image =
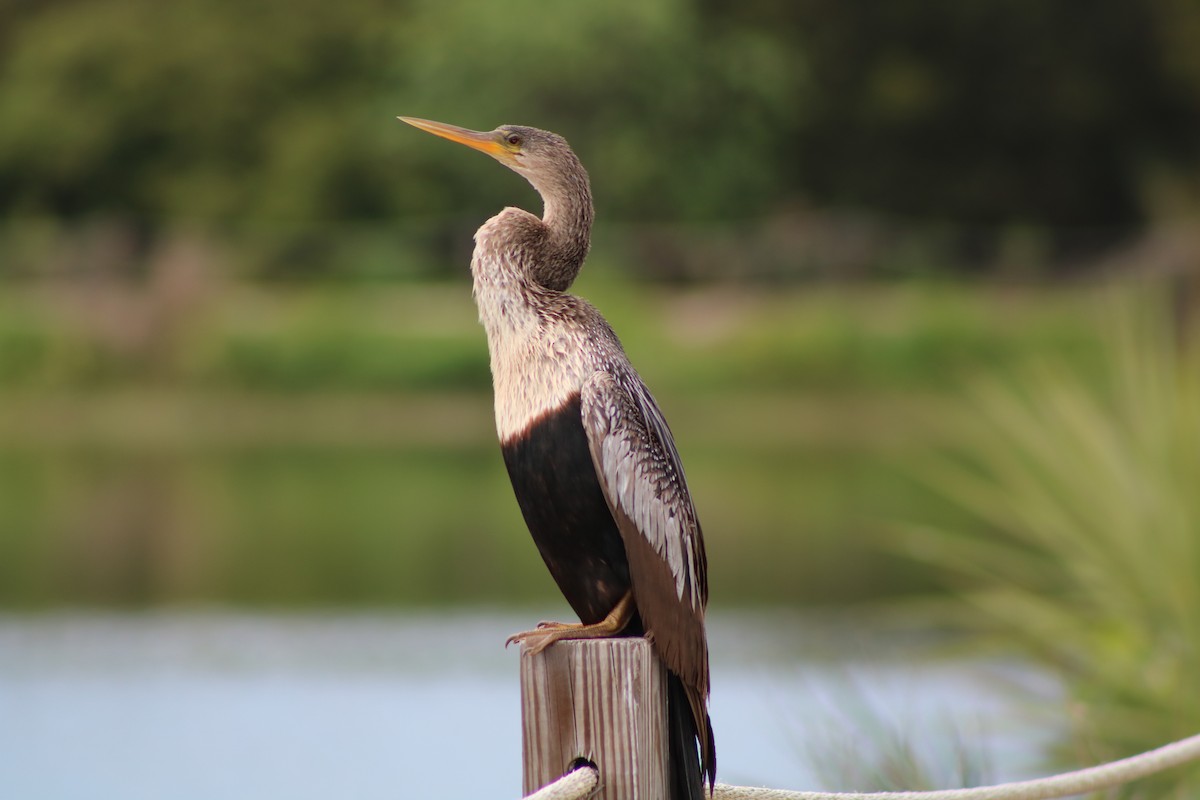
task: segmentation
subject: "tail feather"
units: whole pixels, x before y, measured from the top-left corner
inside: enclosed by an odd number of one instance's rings
[[[704,790],[707,781],[710,792],[715,779],[716,763],[711,721],[701,705],[703,732],[698,727],[698,721],[686,688],[678,675],[668,672],[668,719],[669,753],[671,769],[671,800],[707,800],[708,794]]]

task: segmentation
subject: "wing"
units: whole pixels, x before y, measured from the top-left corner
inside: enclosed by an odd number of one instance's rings
[[[586,381],[581,394],[581,414],[597,476],[626,548],[636,604],[645,627],[667,667],[702,696],[708,694],[708,662],[703,613],[707,602],[707,566],[702,534],[669,427],[645,386],[634,374],[618,377],[600,370]]]

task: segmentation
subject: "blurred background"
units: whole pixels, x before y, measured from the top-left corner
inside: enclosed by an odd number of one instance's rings
[[[813,697],[861,693],[801,678],[816,655],[874,665],[907,646],[901,669],[955,686],[925,664],[936,656],[965,684],[945,702],[956,712],[989,695],[975,677],[996,667],[1018,688],[986,702],[1010,711],[1037,695],[1055,722],[1003,722],[999,741],[954,730],[967,754],[1020,741],[1021,760],[995,756],[993,778],[1129,754],[1200,729],[1200,701],[1188,682],[1200,669],[1200,383],[1193,337],[1200,296],[1200,6],[1189,0],[1096,0],[1086,10],[1031,0],[878,4],[616,0],[605,3],[258,0],[0,0],[0,744],[0,794],[51,796],[183,796],[180,774],[228,774],[228,784],[193,784],[201,797],[344,791],[346,759],[374,740],[359,796],[385,796],[439,757],[461,756],[456,736],[495,736],[477,717],[393,751],[385,744],[469,698],[497,711],[506,776],[517,775],[515,654],[498,653],[502,638],[538,613],[568,614],[525,532],[494,440],[486,344],[470,296],[471,233],[501,206],[541,207],[527,184],[492,161],[400,125],[397,113],[484,129],[526,123],[565,134],[590,170],[599,214],[591,258],[575,288],[608,316],[672,423],[706,532],[715,640],[741,656],[716,655],[714,712],[727,780],[823,781],[837,788],[908,788],[959,756],[916,752],[929,735],[929,714],[898,723],[862,706],[851,727],[881,731],[879,751],[832,777],[747,763],[770,742],[791,741],[779,761],[827,763],[828,732],[809,742],[754,689],[765,659],[801,719]],[[464,682],[431,694],[430,642],[448,650]],[[1191,796],[1196,770],[1139,788],[1138,797]],[[300,754],[326,777],[249,766]],[[343,720],[345,736],[294,737],[316,718]],[[223,769],[203,770],[190,754],[224,744]],[[379,690],[330,698],[320,692],[346,682]],[[516,778],[487,778],[481,789],[515,795]],[[210,727],[171,727],[217,708]],[[46,784],[65,758],[74,775]]]

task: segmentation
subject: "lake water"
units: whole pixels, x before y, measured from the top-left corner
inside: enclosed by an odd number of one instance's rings
[[[502,647],[506,635],[546,616],[533,613],[474,611],[419,614],[244,615],[235,613],[65,614],[0,616],[0,797],[15,800],[228,800],[431,797],[447,799],[520,796],[520,734],[517,650]],[[831,765],[852,758],[862,765],[902,740],[933,768],[932,780],[953,784],[963,755],[973,764],[972,779],[995,781],[1028,778],[1045,771],[1039,757],[1053,732],[1047,726],[1062,703],[1056,683],[1026,666],[994,659],[930,657],[930,637],[782,614],[747,613],[710,618],[713,685],[711,709],[723,782],[803,789],[868,787],[839,785]]]

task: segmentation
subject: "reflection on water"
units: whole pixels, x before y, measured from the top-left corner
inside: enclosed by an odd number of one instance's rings
[[[193,415],[223,415],[242,432],[282,417],[299,427],[308,413],[317,439],[325,419],[394,417],[404,420],[443,419],[423,439],[417,435],[337,446],[225,441],[166,440],[121,447],[119,439],[47,447],[35,440],[19,448],[6,438],[7,402],[0,422],[0,608],[195,605],[218,603],[255,607],[403,607],[460,604],[532,604],[559,596],[521,517],[492,431],[490,396],[439,398],[451,410],[435,413],[435,400],[403,397],[343,406],[335,401],[229,400],[177,397],[156,412],[131,399],[95,401],[109,416],[130,421],[129,436],[153,426],[143,418],[164,416],[186,430]],[[915,491],[900,464],[913,463],[931,440],[908,432],[905,447],[895,451],[858,440],[843,443],[813,442],[761,422],[762,431],[727,430],[695,411],[686,452],[689,479],[704,521],[714,599],[770,605],[859,602],[929,586],[929,573],[880,544],[884,520],[939,520],[949,511],[932,493]],[[725,399],[719,416],[760,420],[796,416],[794,397]],[[815,414],[818,428],[860,430],[864,421],[830,422]],[[461,426],[480,433],[462,441]]]
[[[107,800],[280,798],[517,797],[521,786],[517,651],[501,647],[504,637],[539,615],[484,614],[248,616],[226,614],[0,616],[0,797]],[[795,788],[823,788],[815,763],[828,759],[833,746],[866,747],[878,730],[901,731],[930,761],[952,762],[954,741],[987,764],[986,780],[1031,777],[1048,734],[1019,711],[1018,696],[1033,694],[1057,704],[1054,683],[1020,666],[972,660],[929,661],[923,643],[903,635],[847,635],[855,627],[824,626],[786,616],[746,614],[712,619],[713,711],[723,781]]]

